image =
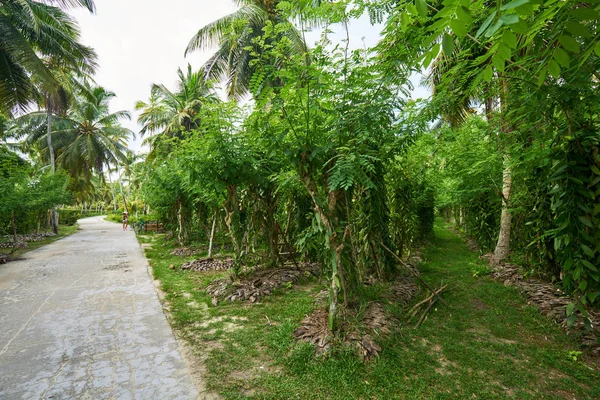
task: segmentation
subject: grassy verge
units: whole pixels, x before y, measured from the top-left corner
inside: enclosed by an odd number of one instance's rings
[[[367,364],[360,363],[353,349],[338,349],[324,358],[315,358],[312,346],[294,343],[292,333],[303,317],[314,308],[314,295],[321,289],[316,282],[278,293],[259,304],[232,303],[213,307],[203,290],[211,280],[225,274],[182,272],[169,268],[195,257],[180,257],[168,255],[173,245],[164,245],[160,235],[140,236],[157,277],[166,293],[165,303],[172,316],[172,325],[191,346],[206,366],[205,378],[209,388],[229,399],[252,397],[270,399],[307,398],[340,399],[457,399],[476,398],[495,399],[508,398],[531,399],[583,399],[600,398],[600,376],[598,364],[582,358],[576,341],[526,303],[524,297],[512,288],[506,287],[485,276],[474,277],[486,269],[484,264],[466,248],[459,238],[440,224],[436,226],[436,239],[424,254],[425,261],[420,267],[425,279],[433,284],[448,283],[450,290],[443,295],[450,307],[439,305],[419,329],[414,329],[401,319],[399,329],[387,341],[379,358]]]
[[[61,239],[74,233],[78,230],[78,224],[72,225],[60,225],[57,236],[47,237],[42,240],[35,242],[28,242],[26,248],[22,248],[15,250],[15,252],[11,254],[11,258],[18,258],[29,252],[54,242]],[[12,249],[0,248],[0,254],[9,254]]]

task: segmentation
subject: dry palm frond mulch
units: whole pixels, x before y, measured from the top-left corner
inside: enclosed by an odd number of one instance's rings
[[[26,243],[33,242],[37,242],[43,240],[48,237],[53,237],[57,235],[52,232],[46,232],[38,234],[16,235],[16,245],[15,247],[14,236],[12,235],[6,235],[1,237],[0,248],[21,247],[27,247]]]
[[[183,270],[199,272],[216,271],[227,270],[233,267],[234,263],[233,258],[223,258],[211,257],[209,258],[204,258],[195,260],[182,264],[180,268]]]
[[[578,318],[574,324],[569,326],[567,322],[566,308],[569,303],[574,303],[573,299],[551,283],[531,278],[525,279],[522,274],[521,270],[518,266],[511,264],[494,265],[491,276],[495,279],[504,283],[504,285],[516,287],[525,293],[529,304],[536,306],[542,314],[553,319],[568,331],[580,332],[583,339],[583,344],[589,347],[592,354],[600,356],[600,345],[597,338],[600,337],[600,313],[593,310],[588,310],[588,317],[591,323],[592,329],[591,331],[586,330],[584,325],[583,318]],[[489,258],[489,256],[484,256],[481,258]]]
[[[402,276],[398,276],[392,283],[389,289],[391,297],[398,302],[404,307],[408,306],[419,292],[420,288],[415,281],[414,277]]]
[[[321,270],[320,264],[307,262],[303,263],[299,263],[297,268],[291,266],[282,268],[263,270],[254,273],[237,281],[231,281],[231,279],[218,279],[214,281],[207,287],[206,292],[213,297],[213,304],[223,301],[237,301],[235,300],[248,301],[255,303],[264,297],[272,294],[274,290],[284,286],[296,283],[305,278],[317,276]]]
[[[379,343],[393,331],[398,325],[398,321],[389,315],[381,303],[373,302],[368,305],[360,324],[347,323],[343,321],[356,321],[356,316],[359,311],[354,308],[340,310],[339,319],[342,325],[338,328],[343,344],[355,346],[362,361],[368,361],[378,356],[382,349]],[[314,344],[317,354],[325,354],[331,347],[334,334],[328,329],[328,314],[326,307],[328,296],[328,290],[323,290],[316,295],[317,308],[303,319],[299,326],[294,332],[295,340]],[[398,276],[390,285],[388,291],[383,297],[387,299],[398,303],[405,308],[411,303],[420,291],[420,287],[415,280],[420,274],[417,265],[423,261],[418,251],[404,261],[403,267],[411,276]],[[378,280],[372,276],[368,276],[365,285],[375,284]]]
[[[357,309],[341,309],[339,318],[341,325],[339,329],[342,343],[356,347],[361,360],[367,361],[378,356],[382,349],[376,340],[386,338],[398,324],[396,320],[388,316],[382,304],[376,302],[369,304],[359,326],[345,322],[355,320]],[[300,325],[293,333],[296,340],[313,344],[318,355],[324,354],[330,350],[334,336],[328,326],[328,313],[325,308],[319,307],[303,319]]]
[[[170,252],[171,255],[180,256],[191,256],[196,254],[198,252],[195,250],[193,250],[188,247],[183,247],[181,248],[177,248]]]

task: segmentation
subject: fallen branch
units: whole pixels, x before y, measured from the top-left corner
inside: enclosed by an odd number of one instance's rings
[[[418,303],[409,310],[410,317],[411,319],[415,316],[417,312],[419,307],[428,302],[432,300],[433,297],[440,294],[443,290],[447,288],[447,284],[441,287],[433,293],[430,296]]]
[[[402,259],[398,256],[384,244],[380,243],[382,247],[397,259],[400,264],[401,264],[412,274],[426,287],[445,305],[449,305],[435,292],[431,286],[424,281],[420,275],[414,273]]]
[[[424,321],[426,317],[430,311],[433,307],[437,299],[435,298],[434,298],[421,316],[415,327],[416,330]]]

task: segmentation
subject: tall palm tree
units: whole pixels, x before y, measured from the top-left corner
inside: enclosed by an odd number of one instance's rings
[[[82,6],[93,12],[94,4],[92,0],[47,0],[43,1],[21,0],[0,0],[0,112],[10,116],[15,108],[25,109],[35,98],[39,89],[50,95],[55,95],[60,86],[56,76],[43,60],[50,59],[60,60],[61,64],[71,69],[91,71],[96,67],[96,55],[92,49],[79,43],[80,33],[75,20],[59,7]]]
[[[247,94],[251,78],[256,69],[251,65],[251,49],[260,50],[253,40],[263,34],[263,29],[269,22],[275,24],[288,24],[288,28],[282,33],[291,40],[293,52],[303,54],[308,49],[302,35],[291,22],[285,19],[278,10],[278,6],[281,0],[234,0],[235,5],[241,6],[238,10],[201,28],[190,41],[186,50],[186,55],[190,52],[197,50],[204,50],[218,46],[218,50],[207,62],[204,66],[207,76],[213,79],[226,81],[227,93],[230,98],[241,98]],[[321,0],[311,0],[310,4],[315,5],[321,4]]]
[[[101,174],[105,167],[116,164],[123,159],[128,151],[126,141],[129,137],[133,136],[133,132],[119,125],[120,119],[131,119],[128,111],[119,111],[111,113],[109,109],[109,102],[116,94],[101,87],[82,87],[73,105],[64,116],[59,116],[55,118],[51,133],[55,139],[57,155],[57,164],[67,171],[72,175],[81,174],[87,179],[91,179],[93,171]],[[33,112],[19,119],[23,124],[21,128],[31,132],[26,140],[28,144],[36,144],[43,157],[48,158],[49,152],[46,140],[47,130],[47,120],[44,112]]]
[[[218,101],[218,98],[213,90],[212,83],[206,80],[202,71],[193,71],[189,64],[186,73],[178,68],[178,77],[177,90],[172,92],[162,84],[154,84],[151,89],[151,96],[148,102],[138,101],[134,109],[142,111],[137,121],[143,126],[140,132],[141,135],[149,134],[153,135],[146,139],[144,143],[149,143],[152,148],[156,147],[156,141],[166,137],[182,137],[185,133],[198,128],[198,114],[205,104]]]

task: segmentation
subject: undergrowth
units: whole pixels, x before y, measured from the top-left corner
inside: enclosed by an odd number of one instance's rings
[[[315,296],[323,287],[317,282],[282,290],[258,304],[228,303],[213,307],[203,289],[215,278],[226,276],[227,272],[211,273],[182,272],[170,267],[198,257],[181,257],[168,255],[175,245],[171,243],[163,244],[162,235],[139,236],[140,242],[151,244],[145,251],[166,294],[165,305],[170,309],[172,328],[189,343],[206,366],[205,378],[208,388],[226,398],[303,399],[439,399],[478,398],[493,399],[510,398],[529,399],[600,398],[600,376],[597,361],[582,358],[576,341],[526,303],[524,297],[513,288],[506,287],[475,271],[485,271],[484,263],[464,246],[460,238],[438,222],[435,229],[436,237],[424,253],[424,261],[419,268],[430,285],[449,284],[449,290],[442,295],[449,306],[438,305],[418,330],[401,318],[398,329],[385,342],[379,358],[367,364],[360,362],[354,349],[337,347],[325,357],[315,357],[312,345],[295,343],[292,333],[302,319],[315,308]]]

